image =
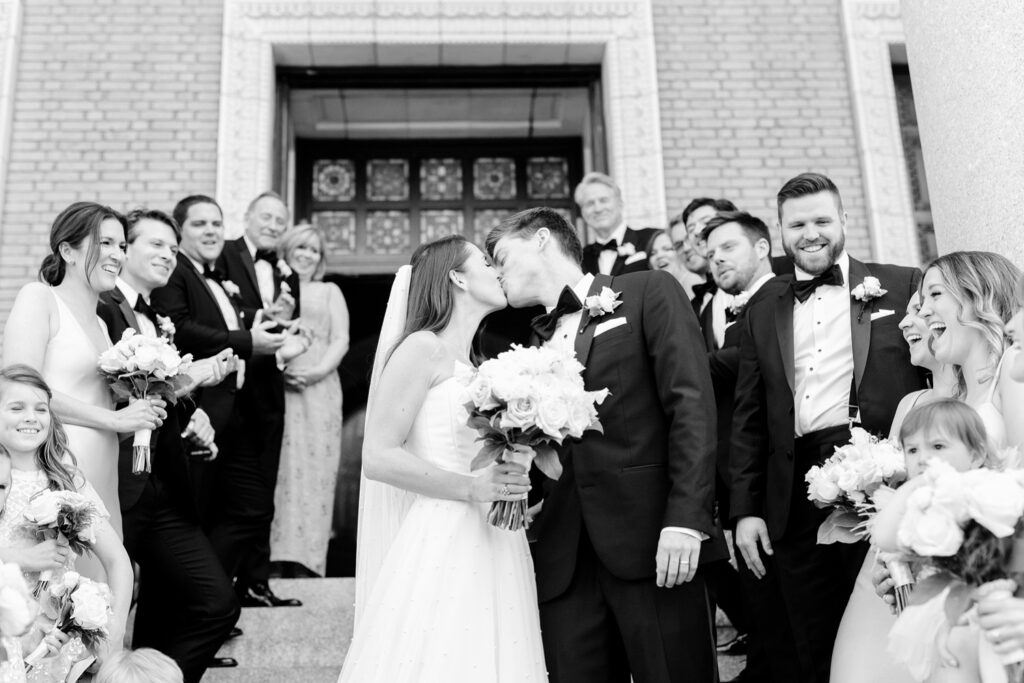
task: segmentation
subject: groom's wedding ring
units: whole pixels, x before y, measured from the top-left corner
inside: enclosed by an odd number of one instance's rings
[[[502,496],[509,496],[510,494],[510,490],[508,486],[509,485],[502,485],[500,489],[499,490],[499,494]]]

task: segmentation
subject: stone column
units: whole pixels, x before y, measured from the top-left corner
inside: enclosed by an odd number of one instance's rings
[[[962,249],[978,249],[1000,252],[1019,265],[1024,265],[1024,2],[1020,0],[901,0],[908,56],[939,253]]]

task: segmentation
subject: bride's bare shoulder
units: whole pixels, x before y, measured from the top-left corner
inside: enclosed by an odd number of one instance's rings
[[[390,363],[396,363],[407,372],[414,371],[432,377],[436,376],[445,364],[449,354],[444,344],[433,332],[422,330],[413,333],[400,342],[393,352]]]

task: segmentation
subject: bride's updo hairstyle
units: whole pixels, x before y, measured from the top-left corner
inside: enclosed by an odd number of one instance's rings
[[[410,286],[406,321],[401,340],[418,331],[424,330],[436,333],[446,328],[451,319],[454,303],[453,284],[448,273],[452,271],[459,271],[465,264],[470,254],[468,241],[462,235],[449,235],[421,245],[412,255]]]
[[[957,319],[960,324],[977,329],[987,344],[993,374],[1005,348],[1004,327],[1016,310],[1016,298],[1017,284],[1021,277],[1021,271],[1005,257],[995,253],[983,251],[956,251],[937,258],[925,270],[926,275],[930,269],[937,269],[949,294],[956,302],[959,308]],[[961,367],[954,366],[961,394],[966,390]],[[923,290],[923,280],[919,291],[923,301],[927,294]]]
[[[126,220],[121,214],[109,207],[92,202],[76,202],[65,209],[56,217],[51,228],[49,242],[51,252],[45,257],[39,270],[39,280],[52,286],[58,285],[64,280],[67,265],[60,252],[61,244],[66,243],[73,248],[77,248],[88,237],[93,237],[86,257],[85,272],[90,273],[99,260],[99,242],[100,226],[104,220],[111,219],[117,220],[126,231]]]

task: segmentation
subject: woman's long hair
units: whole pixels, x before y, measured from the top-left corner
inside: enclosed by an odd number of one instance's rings
[[[428,331],[436,334],[446,328],[450,322],[454,306],[453,284],[449,276],[449,272],[461,270],[470,255],[469,242],[462,235],[449,235],[421,245],[412,255],[411,263],[412,267],[406,323],[395,349],[410,335],[418,331]]]
[[[1021,277],[1021,271],[1005,257],[991,252],[977,251],[956,251],[937,258],[926,268],[925,273],[932,268],[937,269],[950,295],[960,307],[956,318],[960,324],[977,329],[981,334],[987,346],[989,363],[986,368],[987,376],[978,379],[983,382],[994,379],[995,372],[1005,347],[1005,325],[1015,313],[1017,284]],[[957,397],[962,399],[966,392],[966,384],[961,366],[953,365],[957,383]],[[921,296],[925,297],[922,278]]]
[[[69,449],[68,438],[60,418],[51,411],[50,415],[51,419],[50,429],[45,441],[36,452],[36,464],[47,475],[50,490],[63,490],[76,491],[81,487],[74,482],[77,471],[77,460]],[[0,369],[0,397],[11,384],[29,385],[46,393],[48,406],[52,398],[52,391],[39,372],[29,366],[21,364],[13,364]]]
[[[113,219],[119,222],[123,230],[127,231],[127,224],[124,216],[111,208],[94,202],[76,202],[65,209],[57,216],[52,225],[49,240],[50,253],[45,257],[39,270],[39,279],[52,286],[60,285],[66,274],[66,263],[60,252],[60,245],[66,243],[73,248],[77,248],[87,237],[92,237],[85,263],[85,272],[90,273],[99,260],[99,244],[100,226],[104,220]]]

